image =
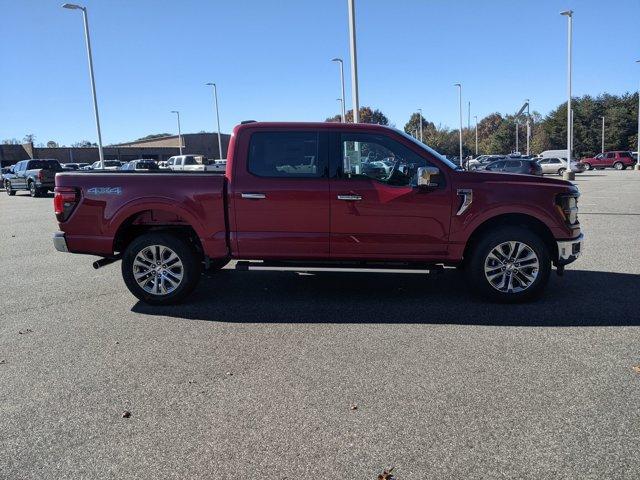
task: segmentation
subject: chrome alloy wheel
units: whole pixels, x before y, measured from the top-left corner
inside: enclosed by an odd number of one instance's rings
[[[523,291],[530,287],[535,281],[539,272],[539,260],[537,255],[533,249],[528,245],[522,242],[516,241],[509,241],[500,244],[493,248],[487,256],[485,260],[484,267],[485,276],[492,287],[501,292],[506,293],[518,293]]]
[[[176,290],[181,283],[184,275],[184,268],[181,260],[175,252],[166,246],[160,245],[150,245],[138,252],[133,263],[133,270],[134,278],[140,287],[150,294],[161,296],[169,294]]]

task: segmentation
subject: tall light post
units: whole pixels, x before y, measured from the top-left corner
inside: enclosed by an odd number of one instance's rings
[[[181,128],[180,119],[180,115],[179,111],[171,111],[171,113],[175,113],[177,115],[177,119],[179,147],[179,154],[182,155],[183,151],[182,143]]]
[[[468,101],[468,129],[470,129],[470,125],[471,111],[471,103],[472,102]]]
[[[341,93],[341,105],[342,103],[341,112],[341,119],[342,123],[346,123],[345,102],[345,92],[344,75],[343,60],[340,58],[333,58],[331,62],[338,62],[340,69]]]
[[[640,171],[640,88],[638,91],[639,100],[638,119],[638,129],[637,148],[637,152],[638,156],[634,170]],[[640,63],[640,60],[637,60],[636,63]]]
[[[604,154],[605,146],[604,148],[605,138],[605,118],[603,115],[601,118],[602,122],[601,131],[602,129],[601,142],[601,153]]]
[[[525,100],[527,109],[526,126],[526,155],[529,156],[530,152],[530,138],[531,134],[530,119],[530,101],[531,100],[527,99]]]
[[[219,159],[222,160],[222,147],[221,138],[220,121],[218,103],[217,91],[217,87],[215,83],[206,83],[207,86],[213,86],[215,108],[217,123],[217,135],[219,151]]]
[[[571,106],[572,88],[572,30],[573,10],[567,10],[560,13],[560,14],[567,17],[568,23],[568,32],[567,69],[568,74],[567,79],[567,161],[567,166],[565,171],[563,174],[563,179],[568,180],[575,180],[575,175],[571,170],[572,146],[572,122],[573,118]]]
[[[463,120],[462,119],[462,97],[461,93],[462,89],[462,86],[459,82],[453,85],[458,87],[458,95],[459,117],[459,152],[460,164],[462,167],[463,161],[462,135]]]
[[[343,113],[341,113],[342,118],[344,118],[344,101],[342,98],[337,98],[336,101],[338,101],[340,104],[340,111],[343,112]],[[345,123],[344,121],[343,119],[343,123]]]
[[[348,0],[349,31],[350,37],[350,52],[351,72],[352,92],[353,114],[353,123],[359,123],[359,100],[358,87],[357,64],[356,32],[355,25],[355,0]]]
[[[475,131],[475,152],[476,158],[478,155],[478,128],[477,115],[474,115]]]
[[[419,114],[419,129],[420,141],[423,142],[423,131],[422,118],[423,118],[422,114],[422,110],[421,108],[417,109],[417,110]]]
[[[519,122],[516,118],[515,125],[515,152],[519,152]]]
[[[88,22],[88,16],[86,7],[74,4],[66,3],[62,5],[63,8],[72,10],[76,9],[82,11],[84,23],[85,36],[88,58],[90,79],[91,83],[95,118],[96,124],[98,144],[100,165],[100,169],[104,169],[104,155],[103,150],[97,98],[94,75],[92,55]]]

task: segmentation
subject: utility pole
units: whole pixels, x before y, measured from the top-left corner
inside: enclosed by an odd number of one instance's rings
[[[604,154],[605,148],[604,143],[605,145],[605,118],[606,117],[602,116],[602,126],[601,145],[601,153]]]
[[[470,122],[471,114],[470,107],[471,103],[472,102],[468,101],[468,129],[470,129]]]
[[[459,117],[459,155],[460,165],[462,168],[463,162],[463,157],[462,136],[463,119],[462,114],[462,97],[461,93],[462,89],[462,86],[459,82],[453,85],[458,87],[458,95]]]
[[[419,108],[418,110],[419,116],[419,129],[420,141],[423,142],[423,136],[422,113],[422,109]]]
[[[217,134],[219,153],[219,159],[222,160],[222,151],[221,136],[220,121],[218,103],[217,91],[217,87],[215,83],[207,83],[206,86],[213,86],[215,106],[215,109],[217,121]]]
[[[342,123],[346,123],[345,100],[345,90],[344,77],[343,60],[340,58],[333,58],[332,61],[339,63],[340,70],[341,90],[341,119]]]
[[[180,114],[179,111],[171,111],[171,113],[175,113],[177,116],[178,137],[179,145],[179,153],[181,156],[183,152],[181,130],[180,118]]]

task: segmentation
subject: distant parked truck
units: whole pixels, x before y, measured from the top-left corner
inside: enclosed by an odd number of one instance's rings
[[[612,167],[618,170],[623,170],[634,165],[636,161],[633,157],[631,152],[627,151],[612,151],[599,154],[594,157],[585,158],[581,160],[588,170],[610,168]]]
[[[170,157],[167,161],[168,168],[174,171],[225,171],[210,165],[205,165],[197,160],[202,157],[194,155],[181,155]]]
[[[552,150],[546,150],[541,153],[540,152],[539,158],[564,158],[566,162],[567,153],[567,149],[565,148],[566,149]]]
[[[8,172],[3,174],[4,186],[8,195],[13,196],[17,190],[25,190],[29,191],[32,197],[38,197],[54,189],[55,176],[57,172],[62,172],[63,170],[59,162],[55,159],[34,159],[30,160],[24,160],[9,168]]]

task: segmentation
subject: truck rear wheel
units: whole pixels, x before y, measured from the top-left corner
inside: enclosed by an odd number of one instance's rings
[[[10,196],[14,196],[16,193],[16,191],[12,189],[11,184],[9,181],[6,181],[5,184],[5,189],[8,195]]]
[[[146,303],[154,305],[168,305],[180,302],[194,290],[201,276],[202,264],[196,252],[186,241],[179,237],[168,233],[149,233],[135,239],[125,250],[122,260],[122,273],[124,281],[128,288],[137,298]]]
[[[467,279],[472,289],[483,296],[495,301],[506,303],[525,302],[539,297],[548,282],[551,269],[551,260],[549,250],[545,243],[538,235],[523,227],[511,226],[500,228],[483,236],[472,249],[467,271]]]

